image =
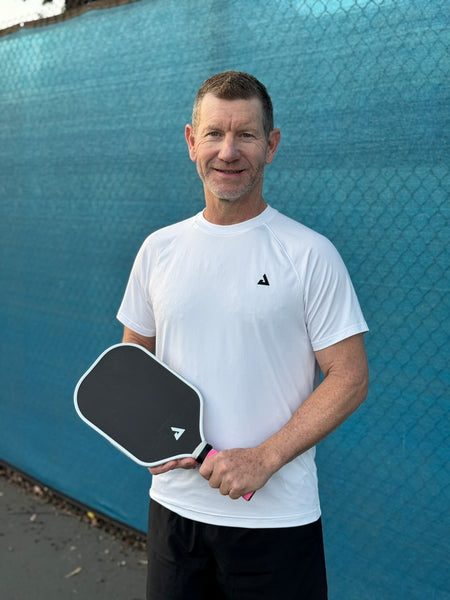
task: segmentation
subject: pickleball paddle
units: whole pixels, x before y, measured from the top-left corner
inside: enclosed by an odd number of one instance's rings
[[[191,456],[200,463],[216,452],[204,437],[202,424],[203,420],[203,399],[200,391],[145,349],[135,344],[121,343],[110,347],[102,353],[77,383],[74,394],[74,402],[76,410],[81,419],[136,463],[148,467],[153,467],[169,461]],[[253,492],[242,496],[248,501],[253,496]]]

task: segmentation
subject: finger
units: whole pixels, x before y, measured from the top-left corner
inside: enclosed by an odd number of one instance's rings
[[[213,457],[209,457],[202,463],[199,470],[200,474],[204,478],[209,481],[211,477],[214,470],[214,459]]]
[[[178,461],[168,461],[168,462],[161,465],[159,465],[155,467],[149,467],[149,470],[152,475],[158,475],[169,471],[175,468],[176,466],[176,462]]]
[[[211,487],[215,487],[219,489],[220,493],[225,496],[227,496],[228,495],[230,491],[230,487],[222,482],[221,484],[217,486],[213,486],[210,480],[210,483]]]
[[[152,475],[156,475],[164,473],[177,468],[192,469],[197,468],[198,464],[196,460],[192,458],[183,458],[185,459],[173,460],[158,466],[154,467],[150,467],[149,470]]]
[[[232,490],[230,490],[228,494],[229,498],[233,500],[239,499],[241,496],[241,494]]]
[[[199,464],[195,459],[191,458],[185,458],[177,461],[177,468],[192,469],[196,469],[199,465]]]

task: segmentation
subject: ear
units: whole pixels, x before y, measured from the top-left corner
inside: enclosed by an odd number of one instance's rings
[[[188,146],[190,159],[194,162],[196,162],[196,161],[195,139],[193,126],[189,124],[187,124],[185,128],[185,136],[187,143]]]
[[[270,164],[272,161],[279,144],[280,143],[281,133],[279,129],[275,129],[270,132],[266,154],[265,164]]]

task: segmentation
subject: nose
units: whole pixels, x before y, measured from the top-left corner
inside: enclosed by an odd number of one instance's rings
[[[231,134],[226,134],[222,139],[218,156],[219,159],[225,162],[233,162],[239,158],[239,153],[236,142],[235,137]]]

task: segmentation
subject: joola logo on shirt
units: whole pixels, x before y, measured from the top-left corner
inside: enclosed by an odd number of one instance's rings
[[[177,441],[178,441],[185,431],[185,429],[175,427],[171,427],[171,430],[174,432],[174,436]]]
[[[269,286],[270,284],[269,282],[266,274],[264,274],[262,280],[261,278],[258,282],[258,285],[262,285]]]

